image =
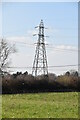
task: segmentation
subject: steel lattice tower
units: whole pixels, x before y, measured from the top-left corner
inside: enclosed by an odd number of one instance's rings
[[[44,24],[42,19],[39,25],[39,29],[38,40],[36,48],[34,62],[33,61],[32,75],[36,76],[39,75],[43,74],[44,75],[48,75],[48,68],[47,61],[46,52],[44,38],[45,37],[44,34]]]

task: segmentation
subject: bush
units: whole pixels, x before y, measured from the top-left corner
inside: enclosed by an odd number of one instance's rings
[[[28,76],[27,72],[22,74],[21,72],[17,72],[16,74],[11,75],[7,75],[2,78],[2,89],[3,91],[1,92],[6,93],[20,93],[33,92],[50,91],[64,91],[68,90],[69,92],[70,88],[72,90],[79,90],[80,84],[80,77],[71,75],[62,75],[57,77],[55,74],[50,73],[48,76],[40,75],[36,77],[35,77],[30,74]]]

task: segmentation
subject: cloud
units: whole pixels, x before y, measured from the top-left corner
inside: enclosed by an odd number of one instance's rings
[[[31,30],[27,31],[27,32],[25,36],[10,36],[5,38],[7,41],[15,43],[16,42],[26,43],[30,43],[33,44],[34,43],[34,39],[33,34],[37,34],[38,33],[37,30]]]
[[[53,66],[68,65],[73,65],[78,64],[78,51],[76,50],[78,50],[77,46],[67,45],[54,45],[50,48],[47,47],[47,52],[48,66]],[[49,72],[55,73],[58,74],[62,74],[67,71],[73,69],[78,70],[78,66],[73,66],[75,67],[71,66],[73,67],[58,68],[54,67],[53,68],[49,68]]]
[[[78,52],[78,47],[77,46],[69,45],[49,45],[49,48],[51,48],[51,53],[57,51],[61,52],[59,51],[63,52],[61,51],[65,52],[67,51],[68,52]]]
[[[55,48],[61,49],[65,50],[63,49],[70,50],[77,50],[77,47],[76,46],[66,45],[56,45]]]
[[[36,29],[32,30],[29,30],[27,33],[28,37],[29,35],[32,36],[34,34],[38,34],[38,30]]]
[[[50,35],[51,33],[55,33],[59,32],[59,29],[53,27],[49,27],[46,29],[44,30],[47,31]],[[49,24],[48,26],[50,26]]]
[[[18,37],[8,37],[5,39],[9,42],[14,43],[33,43],[33,41],[32,37],[20,36]]]
[[[54,49],[65,50],[77,51],[79,49],[75,46],[69,45],[56,45],[55,44]]]

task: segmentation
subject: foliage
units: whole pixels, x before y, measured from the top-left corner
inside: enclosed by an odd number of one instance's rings
[[[35,92],[43,92],[58,91],[79,91],[80,89],[79,85],[80,83],[80,77],[72,75],[65,75],[67,74],[58,76],[54,75],[56,74],[51,74],[51,73],[47,76],[42,75],[40,76],[35,77],[30,74],[27,73],[29,72],[26,72],[22,74],[21,72],[17,72],[16,74],[10,75],[10,74],[3,76],[2,81],[2,90],[3,94],[14,93],[20,93]]]

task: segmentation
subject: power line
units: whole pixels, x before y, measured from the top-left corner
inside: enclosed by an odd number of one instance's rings
[[[47,47],[50,48],[54,48],[54,50],[58,50],[61,51],[59,50],[64,51],[76,52],[80,51],[80,50],[70,49],[58,48],[57,48],[53,46],[54,47]]]
[[[48,66],[48,68],[53,68],[53,67],[57,68],[66,67],[71,67],[80,66],[80,64],[76,64],[72,65],[64,65],[52,66]],[[24,69],[29,68],[33,68],[30,66],[26,67],[16,67],[10,66],[12,67],[6,67],[9,68],[15,68],[13,69],[17,68],[21,69],[22,68]],[[39,67],[38,66],[38,68],[39,68]],[[40,66],[40,68],[41,68],[41,67]]]
[[[51,67],[71,67],[76,66],[80,66],[80,64],[76,65],[66,65],[54,66],[48,66]]]
[[[49,44],[44,44],[48,46],[46,47],[52,49],[52,48],[57,51],[65,51],[76,52],[80,52],[80,50],[78,49],[70,49],[62,48],[58,48],[54,46],[53,47],[51,43],[51,45]],[[15,40],[15,44],[24,44],[26,47],[26,45],[30,47],[34,47],[34,44],[36,43],[31,44],[24,42],[16,42]]]

